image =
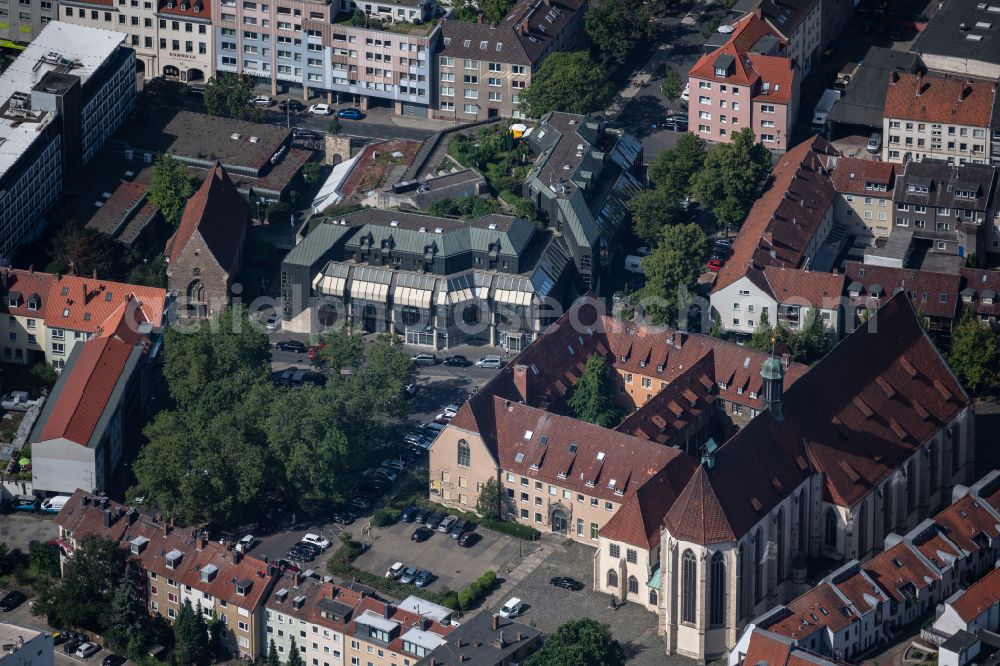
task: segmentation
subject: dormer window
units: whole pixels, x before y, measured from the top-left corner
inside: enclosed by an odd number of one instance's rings
[[[218,567],[213,564],[206,564],[200,571],[200,581],[207,584],[213,580],[218,572]]]
[[[720,67],[716,67],[715,70],[715,75],[723,78],[727,76],[727,73],[725,69]]]
[[[718,388],[724,390],[727,388],[727,384],[723,381],[719,381],[718,384]]]
[[[174,549],[165,555],[165,564],[167,568],[173,570],[181,561],[183,554],[180,550]]]
[[[236,591],[239,595],[244,597],[248,595],[252,587],[252,581],[249,579],[242,579],[236,583]]]
[[[625,355],[621,355],[620,358],[621,362],[626,362],[627,360],[627,356]]]
[[[640,367],[646,367],[646,362],[645,360],[641,360],[640,363]]]
[[[663,366],[662,364],[658,364],[656,367],[657,372],[663,372]]]

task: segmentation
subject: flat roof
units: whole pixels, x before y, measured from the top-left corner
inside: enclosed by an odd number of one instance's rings
[[[46,632],[34,628],[5,622],[0,622],[0,645],[12,644],[16,644],[18,637],[21,637],[25,643]]]
[[[400,624],[384,617],[371,611],[366,611],[362,614],[354,619],[358,624],[368,626],[386,632],[391,632]]]
[[[883,118],[889,75],[892,71],[915,73],[921,64],[916,54],[873,46],[868,50],[839,99],[830,110],[829,117],[830,123],[837,123],[862,126],[878,130],[882,129]]]
[[[993,0],[986,2],[979,0],[947,0],[919,34],[909,50],[920,55],[942,56],[954,59],[987,63],[993,68],[1000,64],[1000,2]],[[955,71],[960,74],[974,72]]]
[[[3,108],[0,118],[0,178],[4,175],[41,134],[40,130],[52,120],[53,114],[43,114],[32,123],[10,115],[11,97],[17,93],[27,95],[51,73],[64,75],[68,73],[80,78],[82,86],[108,60],[126,38],[127,34],[56,21],[51,21],[0,76],[0,104]]]
[[[452,616],[454,611],[451,609],[431,602],[416,596],[412,595],[405,599],[398,605],[398,609],[410,612],[440,622]]]

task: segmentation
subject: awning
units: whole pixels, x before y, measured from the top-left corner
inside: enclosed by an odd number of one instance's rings
[[[500,290],[496,290],[494,298],[495,302],[518,306],[525,306],[530,305],[532,296],[531,292]]]
[[[396,287],[393,293],[393,300],[395,305],[400,306],[408,306],[423,309],[430,309],[432,298],[432,291],[408,287]]]
[[[452,292],[447,295],[451,304],[457,304],[475,300],[475,295],[470,287],[458,291]]]
[[[650,578],[647,582],[647,587],[652,589],[659,590],[660,584],[660,569],[658,563]]]
[[[387,301],[389,285],[384,283],[361,281],[356,280],[352,283],[351,290],[351,297],[355,300],[365,300],[385,303]]]
[[[318,295],[344,297],[346,290],[346,279],[342,277],[338,277],[327,275],[321,272],[314,279],[312,284],[314,292]]]

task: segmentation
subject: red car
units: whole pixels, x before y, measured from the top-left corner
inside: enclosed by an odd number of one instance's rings
[[[316,360],[319,350],[325,348],[325,342],[320,341],[317,346],[311,346],[308,348],[307,355],[308,359],[312,361]]]
[[[723,260],[716,258],[712,258],[706,263],[708,270],[714,272],[718,272],[721,268],[723,264]]]

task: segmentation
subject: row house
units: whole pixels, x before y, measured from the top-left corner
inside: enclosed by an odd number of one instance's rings
[[[147,80],[158,77],[189,83],[203,82],[214,74],[213,51],[214,28],[212,22],[211,7],[206,0],[62,0],[59,4],[59,21],[108,30],[116,30],[126,34],[125,44],[136,51],[136,71]]]
[[[841,666],[846,662],[836,661],[801,647],[795,640],[751,625],[740,638],[739,642],[730,652],[727,666],[752,666],[766,661],[769,665],[788,666],[794,664],[800,666]]]
[[[59,532],[58,542],[64,563],[87,537],[98,536],[109,539],[127,551],[128,575],[138,588],[139,595],[150,613],[174,620],[184,605],[189,604],[208,619],[217,618],[222,624],[220,635],[221,647],[233,658],[253,660],[266,655],[264,601],[273,586],[278,573],[276,567],[254,557],[244,555],[240,547],[207,539],[206,533],[175,527],[172,522],[143,514],[133,509],[77,489],[57,517]]]
[[[895,532],[885,532],[884,549],[869,559],[861,556],[843,565],[794,600],[775,606],[748,624],[740,640],[729,654],[729,664],[745,663],[747,636],[761,631],[791,641],[794,645],[837,660],[858,661],[860,656],[893,640],[901,628],[940,608],[934,627],[940,634],[951,635],[960,630],[996,629],[1000,620],[1000,576],[992,569],[1000,547],[996,494],[1000,473],[993,471],[972,486],[954,485],[951,504],[933,517],[923,520],[908,531],[894,524]]]
[[[966,164],[960,166],[937,163],[909,161],[897,177],[893,193],[894,233],[912,234],[912,245],[920,244],[930,253],[963,257],[974,255],[981,265],[986,252],[1000,250],[1000,208],[996,199],[997,181],[997,169],[988,165]]]
[[[689,110],[691,131],[708,141],[728,143],[735,132],[751,127],[757,139],[772,151],[783,152],[789,148],[790,135],[798,110],[801,73],[796,61],[789,56],[785,40],[754,14],[749,14],[738,22],[726,44],[712,52],[701,56],[688,72],[690,95]]]
[[[455,628],[451,623],[451,610],[412,596],[395,605],[380,599],[371,588],[356,584],[339,585],[310,571],[285,572],[277,579],[265,604],[267,645],[272,645],[281,661],[287,661],[293,649],[297,650],[304,663],[316,666],[337,666],[367,664],[374,666],[411,666],[431,651],[445,643],[446,638]]]
[[[931,333],[948,335],[958,312],[961,277],[957,274],[868,264],[850,260],[845,263],[844,275],[847,283],[846,295],[849,300],[847,319],[848,328],[852,330],[866,321],[870,313],[877,311],[882,304],[899,292],[903,292],[926,321]]]
[[[796,63],[803,76],[808,75],[819,61],[822,36],[821,27],[823,16],[823,2],[819,0],[763,0],[754,12],[785,42],[786,56]]]
[[[551,0],[541,3],[530,0],[520,0],[498,25],[449,19],[442,21],[442,45],[436,55],[438,76],[437,101],[431,114],[434,118],[469,122],[491,118],[523,118],[519,96],[530,83],[532,74],[550,53],[572,51],[578,46],[581,38],[586,4],[583,0]]]
[[[542,635],[539,629],[484,611],[464,621],[459,627],[449,634],[447,642],[432,651],[414,666],[462,666],[467,663],[483,666],[513,666],[524,663],[542,644]]]
[[[167,293],[162,289],[101,280],[95,276],[89,277],[42,273],[35,271],[9,268],[0,270],[0,314],[8,315],[0,325],[7,329],[0,341],[3,362],[29,365],[44,361],[57,369],[63,368],[77,344],[116,330],[124,322],[133,334],[145,326],[156,330],[163,324]]]
[[[945,161],[949,164],[989,164],[1000,157],[992,155],[992,140],[995,120],[996,83],[920,72],[913,74],[895,71],[889,75],[884,106],[882,160],[898,163],[931,159]]]
[[[448,505],[471,506],[486,479],[497,478],[508,517],[597,546],[594,589],[657,612],[665,652],[705,660],[717,658],[736,644],[744,626],[762,612],[799,594],[806,559],[864,560],[877,552],[889,531],[909,531],[951,498],[952,489],[971,475],[974,434],[970,401],[921,327],[907,296],[898,294],[881,305],[873,326],[846,336],[827,357],[805,372],[772,356],[759,364],[748,355],[731,354],[736,371],[721,375],[713,360],[690,352],[700,348],[710,356],[727,352],[694,335],[661,364],[664,343],[633,339],[625,347],[616,338],[620,324],[604,321],[591,303],[577,306],[467,403],[430,449],[431,497]],[[597,352],[616,364],[624,356],[669,369],[667,385],[612,432],[559,414],[587,356]],[[738,429],[722,418],[723,391],[754,392],[760,405]],[[832,391],[849,398],[833,403],[820,399]],[[683,370],[670,364],[684,358]]]
[[[889,239],[893,227],[893,207],[892,200],[896,174],[898,167],[892,163],[840,156],[833,161],[831,177],[836,196],[834,202],[834,219],[845,226],[849,233],[860,239],[876,241]]]

